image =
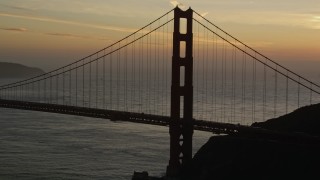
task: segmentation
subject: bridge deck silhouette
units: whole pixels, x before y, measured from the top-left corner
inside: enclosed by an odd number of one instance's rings
[[[41,103],[20,101],[10,100],[6,100],[0,99],[0,107],[5,108],[25,110],[71,115],[95,118],[107,119],[114,122],[122,122],[120,121],[128,122],[146,124],[154,125],[159,126],[169,127],[170,123],[170,116],[164,116],[140,113],[127,112],[123,111],[110,110],[82,107],[54,104]],[[312,136],[306,134],[296,133],[289,133],[276,131],[255,127],[237,124],[214,122],[215,121],[198,120],[194,119],[194,129],[199,131],[210,132],[214,134],[236,135],[238,134],[247,135],[254,134],[257,138],[261,138],[265,137],[271,139],[288,142],[294,142],[313,143],[320,143],[320,138]]]
[[[108,119],[112,121],[125,121],[130,122],[147,124],[163,126],[169,126],[171,117],[167,116],[155,115],[150,114],[129,112],[112,110],[101,109],[84,107],[70,106],[66,105],[52,104],[32,102],[19,101],[13,100],[8,100],[0,99],[0,107],[5,108],[9,108],[35,111],[55,113],[72,115],[88,117]],[[194,120],[194,129],[197,130],[215,133],[216,134],[231,134],[236,133],[240,131],[244,131],[251,128],[248,126],[238,125],[226,123],[220,123],[212,121],[198,120]]]

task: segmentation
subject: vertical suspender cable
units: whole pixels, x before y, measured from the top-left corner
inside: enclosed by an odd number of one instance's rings
[[[223,83],[224,79],[224,58],[225,52],[224,54],[225,42],[224,40],[222,43],[222,48],[221,57],[222,55],[221,62],[221,118],[220,116],[221,121],[225,122],[224,121],[224,117],[223,114],[224,106],[223,108],[224,104],[224,81]]]
[[[83,98],[82,96],[83,107],[85,107],[85,68],[84,64],[85,62],[84,61],[86,60],[82,60],[82,94]]]
[[[103,79],[103,92],[102,97],[103,95],[102,99],[103,97],[103,109],[107,109],[106,105],[105,94],[106,89],[105,85],[106,87],[105,81],[105,77],[106,73],[105,68],[106,64],[105,66],[105,59],[106,53],[105,55],[105,50],[103,50],[103,75],[102,73]]]
[[[110,93],[109,91],[110,95],[110,110],[114,109],[113,108],[113,93],[112,95],[113,89],[113,70],[112,72],[113,68],[113,59],[112,57],[113,55],[111,52],[110,57],[110,62],[109,71],[110,75],[109,73],[110,79],[110,83],[109,81],[110,85]],[[110,49],[111,49],[110,51],[112,52],[112,48],[113,49],[111,45]]]
[[[277,71],[277,67],[276,65],[275,72],[275,89],[274,104],[274,119],[276,117],[277,113],[277,91],[278,79],[277,75],[278,75]]]
[[[10,98],[8,99],[12,99],[17,100],[17,87],[12,87],[14,88],[8,88],[13,90],[10,91],[14,91],[10,93]],[[9,90],[8,92],[10,92]]]
[[[159,102],[160,107],[156,108],[158,109],[157,114],[161,115],[161,101],[162,97],[160,93],[160,81],[161,83],[160,78],[160,54],[161,34],[161,29],[156,30],[158,31],[157,36],[158,41],[157,42],[157,60],[158,58],[157,67],[157,94],[156,96],[158,100],[157,102]],[[158,27],[160,27],[160,19],[158,22]]]
[[[264,65],[263,76],[263,119],[265,122],[266,118],[265,120],[266,112],[266,82],[267,84],[266,80],[267,82],[266,77],[266,65]]]
[[[146,104],[146,112],[148,112],[149,106],[148,101],[149,103],[148,99],[149,85],[149,73],[148,75],[149,68],[149,64],[148,66],[149,62],[149,35],[147,35],[146,38],[146,97],[144,99],[145,103],[142,104]]]
[[[128,49],[130,48],[126,47],[125,46],[125,51],[126,51],[125,55],[124,64],[125,67],[124,68],[124,97],[125,101],[124,102],[125,110],[128,111],[128,109],[130,106],[130,105],[128,106],[129,103],[131,104],[131,111],[133,110],[134,102],[132,98],[131,101],[131,102],[128,102],[129,99],[128,94],[128,75],[127,77],[129,69],[128,68]],[[132,66],[134,69],[134,64],[136,63],[132,62]],[[132,45],[133,46],[135,46],[135,42],[136,43],[135,41]],[[134,35],[134,42],[135,40],[135,33]],[[133,56],[135,56],[134,54]],[[134,88],[133,89],[134,91]],[[131,93],[132,95],[132,92]]]
[[[300,80],[301,80],[299,76],[298,85],[298,108],[300,108]]]
[[[38,82],[38,102],[41,102],[41,98],[40,89],[41,89],[40,84],[41,86],[39,79]]]
[[[47,89],[46,84],[46,78],[47,80],[46,75],[44,75],[43,78],[42,82],[43,80],[43,90],[42,88],[43,94],[43,102],[46,103],[47,103],[47,96],[46,91],[47,91],[46,87]],[[23,86],[19,86],[21,87],[21,97],[22,99],[22,94]]]
[[[71,107],[72,103],[72,70],[70,69],[72,69],[70,64],[69,69],[69,104]]]
[[[59,78],[58,71],[55,73],[57,74],[56,77],[56,104],[59,104]]]
[[[207,40],[206,46],[206,50],[205,69],[206,78],[205,79],[206,84],[205,85],[205,104],[206,102],[205,111],[206,109],[205,114],[208,119],[209,108],[208,105],[208,69],[209,63],[208,65],[209,61],[209,33],[210,32],[206,31],[206,42]]]
[[[224,122],[227,122],[226,110],[227,106],[226,108],[227,102],[227,94],[228,96],[227,91],[227,67],[228,63],[227,60],[228,62],[227,54],[228,56],[227,52],[227,48],[228,48],[226,41],[225,43],[224,52],[224,78],[223,82],[224,90],[224,98],[223,96],[224,103],[223,110]],[[228,38],[226,37],[225,37],[226,39]]]
[[[212,106],[211,113],[211,120],[214,116],[215,112],[215,106],[214,102],[215,96],[215,91],[214,86],[215,82],[214,78],[215,72],[215,50],[214,52],[215,48],[215,37],[214,33],[210,33],[212,34],[212,42],[213,40],[212,47],[212,51],[211,49],[212,55],[211,53],[212,57],[211,74],[211,93],[212,91],[211,102]]]
[[[312,83],[310,83],[310,105],[312,105]]]
[[[244,64],[245,58],[245,52],[243,52],[242,57],[242,68],[241,66],[242,74],[241,72],[242,76],[242,79],[241,84],[242,88],[240,89],[242,89],[241,93],[242,97],[241,99],[242,99],[241,117],[241,119],[242,123],[245,119],[245,99],[244,95],[245,83],[245,71],[244,67],[245,68]]]
[[[95,87],[96,91],[96,94],[95,92],[96,96],[96,108],[98,108],[98,94],[99,90],[98,92],[99,86],[99,76],[98,75],[99,71],[98,67],[99,63],[99,59],[98,54],[97,52],[97,57],[95,61],[96,61],[96,89]]]
[[[256,82],[256,59],[255,59],[256,57],[256,53],[255,56],[255,58],[252,59],[253,61],[253,85],[252,100],[253,98],[252,103],[252,122],[255,122],[255,98]]]
[[[143,73],[144,69],[143,70],[144,58],[144,46],[143,37],[140,41],[140,46],[141,52],[139,60],[139,112],[142,113],[142,108],[143,104],[142,99],[142,94],[145,94],[141,91],[144,90],[143,85],[144,84],[143,81],[143,75],[144,77]]]
[[[289,80],[288,76],[288,72],[287,70],[286,81],[286,115],[288,112],[288,90],[289,92],[288,85],[288,78]]]
[[[232,121],[234,124],[236,119],[235,114],[235,101],[236,93],[235,95],[236,85],[236,63],[237,55],[236,53],[237,51],[235,47],[233,48],[234,54],[234,58],[232,60],[232,68],[233,66],[232,71],[233,76],[232,79],[232,107],[231,105],[232,109]],[[235,43],[236,45],[236,42]]]
[[[84,72],[85,74],[84,61],[86,60],[82,60],[82,106],[85,107],[85,95],[84,97],[85,91],[85,86],[84,81],[85,83],[84,76],[85,78]]]
[[[156,29],[155,34],[155,44],[154,42],[155,50],[155,68],[154,72],[155,72],[154,91],[155,95],[154,100],[155,98],[154,107],[154,114],[158,114],[158,110],[156,105],[157,103],[155,102],[159,102],[158,87],[159,89],[158,85],[159,81],[159,70],[158,72],[159,65],[158,67],[159,63],[159,51],[158,46],[159,38],[158,34],[159,35],[158,31]],[[160,22],[159,20],[158,23]]]
[[[136,48],[135,43],[133,43],[132,48],[133,48],[132,57],[133,55],[132,70],[133,76],[132,85],[131,100],[132,106],[131,108],[133,111],[134,107],[135,97],[135,93],[136,89],[135,91],[136,75],[135,70],[136,52],[135,54]],[[134,41],[136,40],[135,34],[134,36]]]
[[[152,107],[151,109],[152,103],[152,36],[150,33],[149,42],[149,67],[148,67],[150,79],[149,77],[149,98],[148,96],[149,104],[148,102],[149,106],[149,113],[153,112],[152,111]],[[150,30],[151,32],[151,28],[150,26]]]
[[[91,60],[92,56],[90,56],[89,63],[89,96],[88,107],[91,108],[91,89],[92,85],[91,87],[92,81],[92,64]]]
[[[217,121],[217,113],[218,115],[217,106],[217,84],[218,76],[217,78],[218,74],[218,43],[217,45],[218,41],[218,36],[213,36],[215,37],[214,41],[215,49],[214,47],[215,56],[214,54],[215,60],[215,65],[214,72],[215,70],[215,75],[214,82],[215,80],[214,87],[214,105],[215,111],[214,109],[215,117],[214,115],[215,119],[213,120]],[[217,33],[217,30],[216,31]]]
[[[234,82],[234,118],[236,118],[236,97],[237,81],[237,49],[235,49],[235,55],[234,70],[235,68],[234,77],[235,75]]]
[[[231,86],[230,103],[230,122],[233,123],[234,123],[234,108],[233,110],[234,104],[234,69],[235,53],[235,47],[230,47],[232,48],[231,63]]]
[[[63,103],[61,104],[65,105],[65,71],[63,67],[63,71],[62,69],[63,73],[62,74],[63,82],[63,86],[62,84],[63,88],[62,87],[63,91],[62,89],[63,95]]]
[[[152,103],[153,105],[153,112],[155,115],[156,111],[156,101],[157,99],[155,95],[156,90],[157,72],[157,45],[156,46],[157,42],[157,31],[155,31],[154,34],[154,43],[153,41],[154,49],[154,62],[153,77],[154,79],[152,80],[153,84],[154,97],[152,97],[153,101]]]
[[[196,23],[197,25],[197,54],[195,66],[196,71],[195,74],[196,78],[197,76],[196,81],[196,92],[198,92],[194,94],[194,98],[196,99],[197,102],[200,98],[199,90],[200,88],[199,82],[200,80],[199,81],[200,73],[200,63],[196,63],[199,62],[200,62],[200,27],[199,29],[200,25],[201,24]],[[199,113],[199,105],[196,105],[198,112],[196,113]]]
[[[50,90],[50,104],[52,104],[52,87],[53,89],[52,85],[52,81],[53,77],[51,73],[49,74],[50,78],[50,88],[49,86]],[[28,89],[29,89],[29,88],[28,87]],[[29,90],[28,91],[29,93]]]
[[[206,48],[205,39],[206,41],[205,37],[206,33],[205,32],[205,28],[203,27],[202,26],[203,30],[203,35],[202,52],[202,89],[201,87],[202,93],[202,104],[203,102],[202,108],[201,117],[205,115],[205,104],[204,106],[205,102],[205,73],[206,75],[205,69],[206,71],[205,64],[205,54]],[[202,117],[201,119],[203,119]]]
[[[22,96],[22,85],[18,86],[17,85],[18,95],[18,99],[16,100],[21,100]]]
[[[116,94],[117,98],[117,110],[121,110],[119,109],[120,105],[120,83],[121,79],[120,68],[121,61],[120,63],[120,50],[117,50],[117,81],[116,92],[117,96]],[[120,49],[120,42],[118,45],[118,49]]]
[[[164,93],[166,93],[164,88],[165,86],[164,81],[164,77],[165,73],[164,75],[165,61],[165,45],[164,47],[165,39],[165,34],[164,36],[165,30],[165,26],[163,26],[162,29],[162,73],[161,86],[162,88],[160,94],[161,92],[161,115],[164,115],[164,99],[165,101],[163,94]],[[166,26],[168,26],[167,24]]]
[[[21,83],[20,88],[20,99],[18,100],[22,101],[23,99],[23,85]],[[45,81],[45,80],[44,79],[44,81]]]
[[[75,106],[78,106],[78,62],[74,65],[76,66],[75,73]]]
[[[21,99],[19,100],[23,101],[25,96],[24,97],[25,85],[23,83],[21,86]]]
[[[15,86],[16,92],[16,100],[19,100],[21,95],[21,86]],[[41,88],[40,89],[40,98],[42,94],[41,93]],[[41,82],[40,81],[40,86],[41,86]],[[41,98],[40,99],[41,101]]]
[[[246,74],[247,68],[247,55],[245,54],[243,54],[244,58],[244,77],[243,81],[244,79],[243,92],[243,104],[244,102],[243,107],[244,116],[246,113],[246,86],[247,72]],[[245,51],[246,53],[246,49],[245,47]]]

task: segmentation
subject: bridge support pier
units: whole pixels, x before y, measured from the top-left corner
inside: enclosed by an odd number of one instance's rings
[[[193,10],[189,8],[187,11],[183,11],[177,7],[174,10],[174,22],[173,45],[172,70],[171,102],[171,118],[169,130],[170,136],[170,157],[169,164],[167,168],[167,177],[177,177],[192,160],[192,147],[193,125],[193,64],[192,49],[193,45],[192,22]],[[180,23],[181,19],[186,19],[186,28],[181,26],[185,24]],[[185,29],[185,33],[179,31]]]

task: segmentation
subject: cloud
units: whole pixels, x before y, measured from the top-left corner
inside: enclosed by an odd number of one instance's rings
[[[290,13],[286,12],[268,11],[263,12],[255,11],[248,12],[244,11],[239,11],[239,12],[217,17],[215,22],[233,23],[237,23],[241,22],[242,24],[255,25],[273,25],[278,26],[295,27],[309,29],[320,29],[320,26],[319,15],[315,14],[303,13]]]
[[[99,36],[100,37],[94,36],[87,36],[75,34],[65,33],[43,33],[44,35],[55,36],[63,37],[68,38],[74,38],[89,39],[93,39],[105,41],[111,41],[110,39],[101,37]]]
[[[194,18],[199,21],[201,22],[204,18],[205,16],[209,14],[209,12],[203,12],[205,13],[200,13],[200,17],[199,15],[196,15]]]
[[[0,13],[0,16],[16,18],[23,19],[38,21],[55,23],[72,25],[77,26],[87,27],[90,28],[108,30],[112,31],[127,32],[133,32],[137,30],[135,29],[112,26],[98,25],[94,24],[90,24],[72,21],[57,19],[45,17],[30,16],[26,15],[21,15],[4,13]]]
[[[55,0],[51,1],[45,0],[1,0],[4,1],[10,1],[8,2],[0,2],[0,9],[4,9],[2,7],[8,9],[10,13],[23,11],[29,14],[39,14],[43,13],[48,14],[64,14],[79,15],[81,16],[85,14],[91,16],[91,15],[98,16],[106,16],[123,17],[130,18],[135,17],[138,15],[145,18],[146,10],[150,13],[152,13],[143,6],[138,7],[139,4],[143,4],[143,2],[129,1],[126,2],[125,5],[120,1],[115,1],[87,0]],[[127,9],[134,6],[136,7],[130,9],[130,14]],[[151,4],[153,2],[148,2]]]
[[[32,9],[22,7],[18,6],[11,5],[1,4],[0,5],[0,6],[5,7],[11,9],[23,11],[31,11]]]
[[[313,29],[320,29],[320,16],[316,16],[310,15],[311,16],[310,20],[311,18],[310,22],[309,27]]]
[[[9,31],[22,32],[28,31],[28,29],[24,28],[0,28],[2,30]]]
[[[314,16],[312,19],[313,22],[320,22],[320,16]]]
[[[204,17],[208,14],[209,14],[209,12],[205,12],[200,14],[203,18]]]
[[[94,39],[106,41],[110,41],[110,39],[106,38],[102,38],[99,36],[100,37],[92,36],[88,36],[75,34],[67,33],[46,33],[31,31],[26,28],[1,28],[0,26],[0,30],[16,32],[25,32],[41,34],[52,36],[57,36],[64,37],[75,38],[90,39]]]
[[[89,36],[85,36],[72,34],[66,33],[45,33],[46,35],[57,36],[68,37],[83,38],[91,38]]]
[[[177,1],[173,1],[171,0],[170,3],[175,7],[179,6],[177,7],[181,8],[183,8],[187,7],[183,4]]]

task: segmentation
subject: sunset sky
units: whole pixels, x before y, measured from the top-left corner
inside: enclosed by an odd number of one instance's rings
[[[37,66],[47,70],[78,59],[94,51],[98,50],[140,28],[174,7],[177,2],[168,0],[123,0],[119,1],[103,0],[0,0],[0,61],[16,62],[31,66]],[[206,14],[206,18],[214,22],[222,28],[239,39],[256,48],[261,52],[271,58],[277,60],[320,61],[320,4],[319,0],[233,0],[180,0],[181,6],[192,8],[200,13]]]

